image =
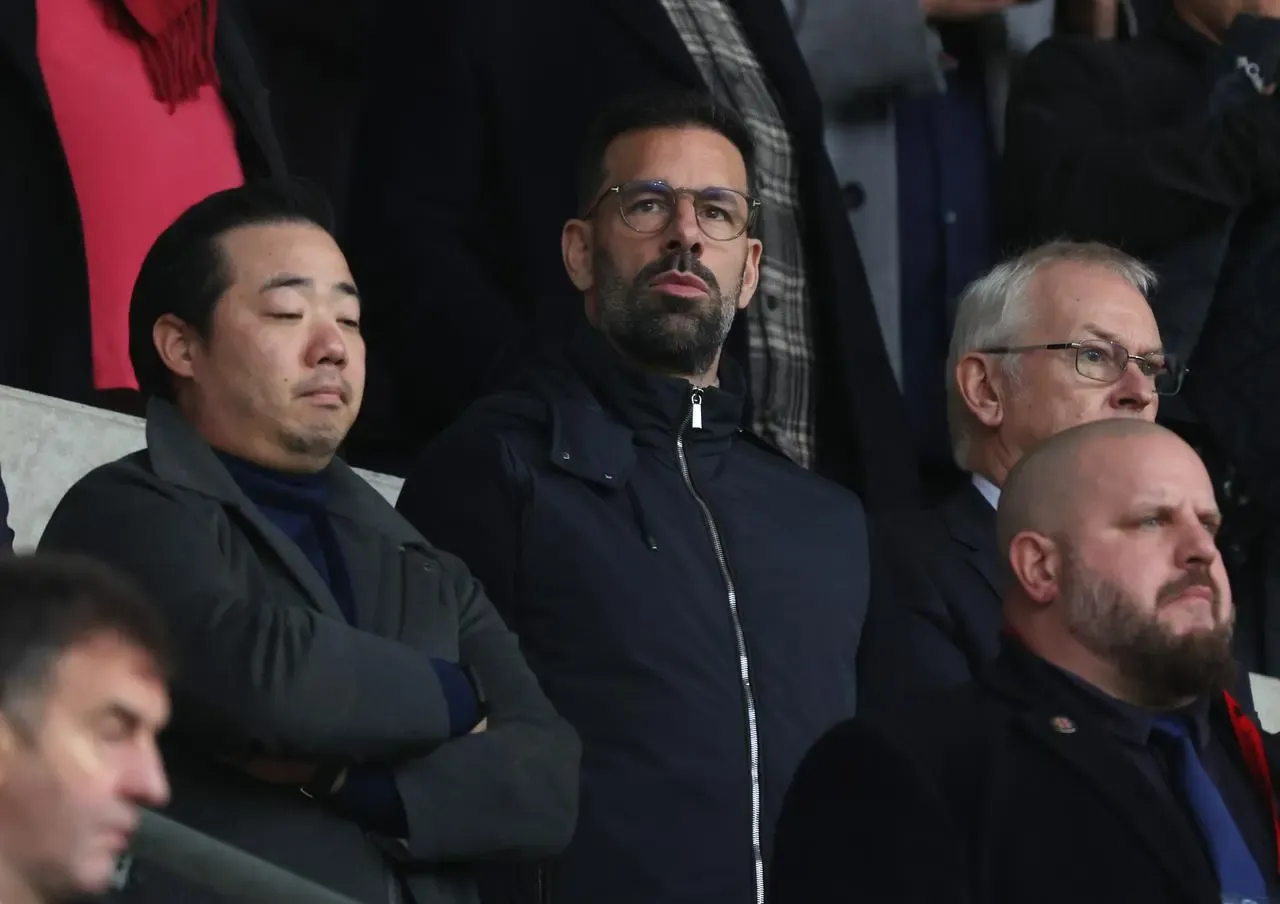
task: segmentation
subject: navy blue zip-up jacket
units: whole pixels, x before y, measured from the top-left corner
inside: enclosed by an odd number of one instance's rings
[[[566,360],[529,373],[517,388],[481,401],[431,444],[405,486],[398,509],[434,543],[461,556],[488,589],[552,702],[580,733],[584,745],[579,823],[575,839],[551,875],[551,900],[564,904],[748,904],[760,901],[777,814],[797,763],[824,731],[855,710],[855,659],[869,594],[867,535],[862,505],[849,491],[803,470],[740,429],[744,389],[740,371],[727,360],[720,367],[720,388],[696,390],[686,381],[643,373],[625,365],[598,333],[588,330],[570,347]]]

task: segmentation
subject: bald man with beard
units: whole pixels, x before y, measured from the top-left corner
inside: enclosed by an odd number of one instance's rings
[[[1234,620],[1230,588],[1214,541],[1220,519],[1210,478],[1193,450],[1170,431],[1147,422],[1112,419],[1058,433],[1018,463],[1005,484],[998,512],[999,547],[1007,552],[1006,634],[1000,655],[975,682],[921,702],[911,723],[887,732],[852,720],[833,729],[811,752],[796,775],[780,820],[772,879],[774,904],[839,901],[1001,904],[1187,904],[1279,900],[1277,874],[1273,743],[1225,691],[1236,678],[1230,643]]]

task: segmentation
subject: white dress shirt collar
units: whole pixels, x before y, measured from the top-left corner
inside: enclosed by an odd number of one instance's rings
[[[974,486],[982,495],[994,509],[998,508],[1001,492],[1000,488],[995,485],[991,481],[979,474],[973,472],[971,479]]]

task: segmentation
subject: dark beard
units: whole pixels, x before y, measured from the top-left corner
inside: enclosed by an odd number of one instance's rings
[[[1171,708],[1188,699],[1235,686],[1237,667],[1231,647],[1234,617],[1220,618],[1222,603],[1218,589],[1207,573],[1194,573],[1162,589],[1157,599],[1157,612],[1147,615],[1121,587],[1089,574],[1078,562],[1069,556],[1062,582],[1063,596],[1068,605],[1068,627],[1076,639],[1091,652],[1114,665],[1140,698],[1131,702],[1154,709]],[[1158,621],[1159,608],[1191,586],[1204,585],[1214,590],[1213,608],[1218,621],[1211,630],[1173,634]]]
[[[688,252],[672,252],[647,265],[629,282],[623,278],[605,250],[597,247],[593,261],[597,284],[597,309],[600,329],[623,355],[640,367],[663,373],[694,376],[710,371],[727,337],[735,316],[743,282],[741,278],[733,294],[727,296],[721,291],[714,274]],[[703,300],[665,294],[648,286],[654,278],[668,271],[691,273],[707,283],[709,298]]]

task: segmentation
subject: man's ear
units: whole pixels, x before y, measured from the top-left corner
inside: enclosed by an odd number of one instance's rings
[[[577,289],[582,292],[587,293],[593,288],[595,281],[593,266],[594,228],[592,222],[575,218],[567,221],[562,230],[562,257],[567,274]]]
[[[741,292],[737,301],[737,309],[742,310],[746,309],[758,288],[759,283],[760,263],[762,255],[762,243],[759,239],[748,238],[748,252],[744,266]]]
[[[1034,531],[1022,531],[1012,539],[1008,553],[1009,566],[1014,580],[1019,584],[1025,596],[1040,606],[1046,606],[1059,597],[1062,572],[1062,556],[1057,544],[1050,538]]]
[[[198,339],[193,329],[179,318],[171,314],[164,314],[155,321],[152,332],[154,345],[161,360],[173,373],[180,377],[191,379],[194,375],[193,353]]]
[[[968,409],[979,422],[991,429],[999,427],[1006,413],[1005,383],[993,356],[978,352],[969,352],[959,359],[953,376],[960,395]]]

